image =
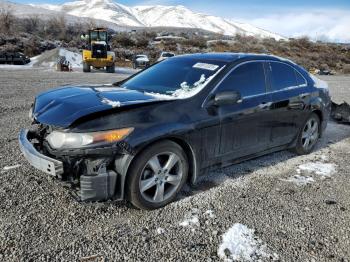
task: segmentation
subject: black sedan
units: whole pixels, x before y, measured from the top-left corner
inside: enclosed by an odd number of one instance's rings
[[[174,199],[185,183],[195,184],[199,175],[208,167],[223,166],[256,157],[279,150],[292,149],[299,154],[310,153],[326,127],[331,107],[327,84],[319,80],[291,61],[273,56],[249,54],[214,53],[178,56],[154,65],[123,81],[112,85],[63,87],[39,94],[30,113],[34,123],[29,130],[24,129],[20,132],[19,141],[23,154],[34,167],[71,183],[78,199],[85,201],[115,200],[126,199],[138,208],[151,209],[162,207]]]

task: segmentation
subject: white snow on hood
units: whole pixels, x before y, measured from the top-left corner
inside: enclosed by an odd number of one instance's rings
[[[222,242],[218,250],[218,256],[226,261],[260,261],[265,258],[269,258],[271,256],[267,252],[267,248],[265,244],[259,239],[254,235],[254,230],[249,228],[245,225],[239,223],[235,223],[222,237]],[[277,258],[276,253],[273,257]]]
[[[118,101],[113,101],[106,98],[103,98],[101,101],[101,102],[106,104],[109,105],[114,108],[116,107],[120,107],[121,105],[122,104]]]

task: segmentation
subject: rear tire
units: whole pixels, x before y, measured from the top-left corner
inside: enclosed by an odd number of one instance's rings
[[[107,66],[106,68],[106,72],[109,73],[115,73],[115,66],[113,65],[111,66]]]
[[[162,207],[173,201],[180,190],[181,190],[187,179],[188,173],[188,161],[185,153],[179,145],[171,141],[166,140],[157,143],[147,148],[135,157],[128,171],[126,185],[127,198],[136,208],[152,210]]]
[[[302,155],[309,154],[314,148],[320,136],[320,132],[321,128],[320,124],[320,119],[318,115],[314,113],[312,113],[304,123],[299,133],[297,139],[296,146],[293,151],[299,155]]]
[[[83,72],[91,72],[91,66],[85,62],[83,62]]]

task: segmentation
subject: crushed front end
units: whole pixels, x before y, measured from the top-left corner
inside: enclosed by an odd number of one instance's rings
[[[70,184],[74,196],[81,201],[100,201],[111,199],[123,199],[124,192],[123,188],[125,175],[118,171],[128,158],[125,156],[130,156],[130,148],[123,142],[104,144],[106,143],[98,143],[94,146],[77,148],[69,148],[56,149],[52,147],[48,141],[48,137],[55,131],[50,125],[34,124],[30,130],[22,129],[19,135],[19,142],[22,153],[32,166],[48,174],[58,178]]]

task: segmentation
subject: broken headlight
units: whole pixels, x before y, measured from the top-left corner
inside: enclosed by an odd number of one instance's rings
[[[58,131],[54,131],[47,136],[46,139],[52,148],[57,149],[67,149],[78,148],[99,143],[110,143],[117,142],[123,139],[129,135],[135,128],[124,128],[122,129],[114,130],[98,132],[84,133],[73,133]]]

